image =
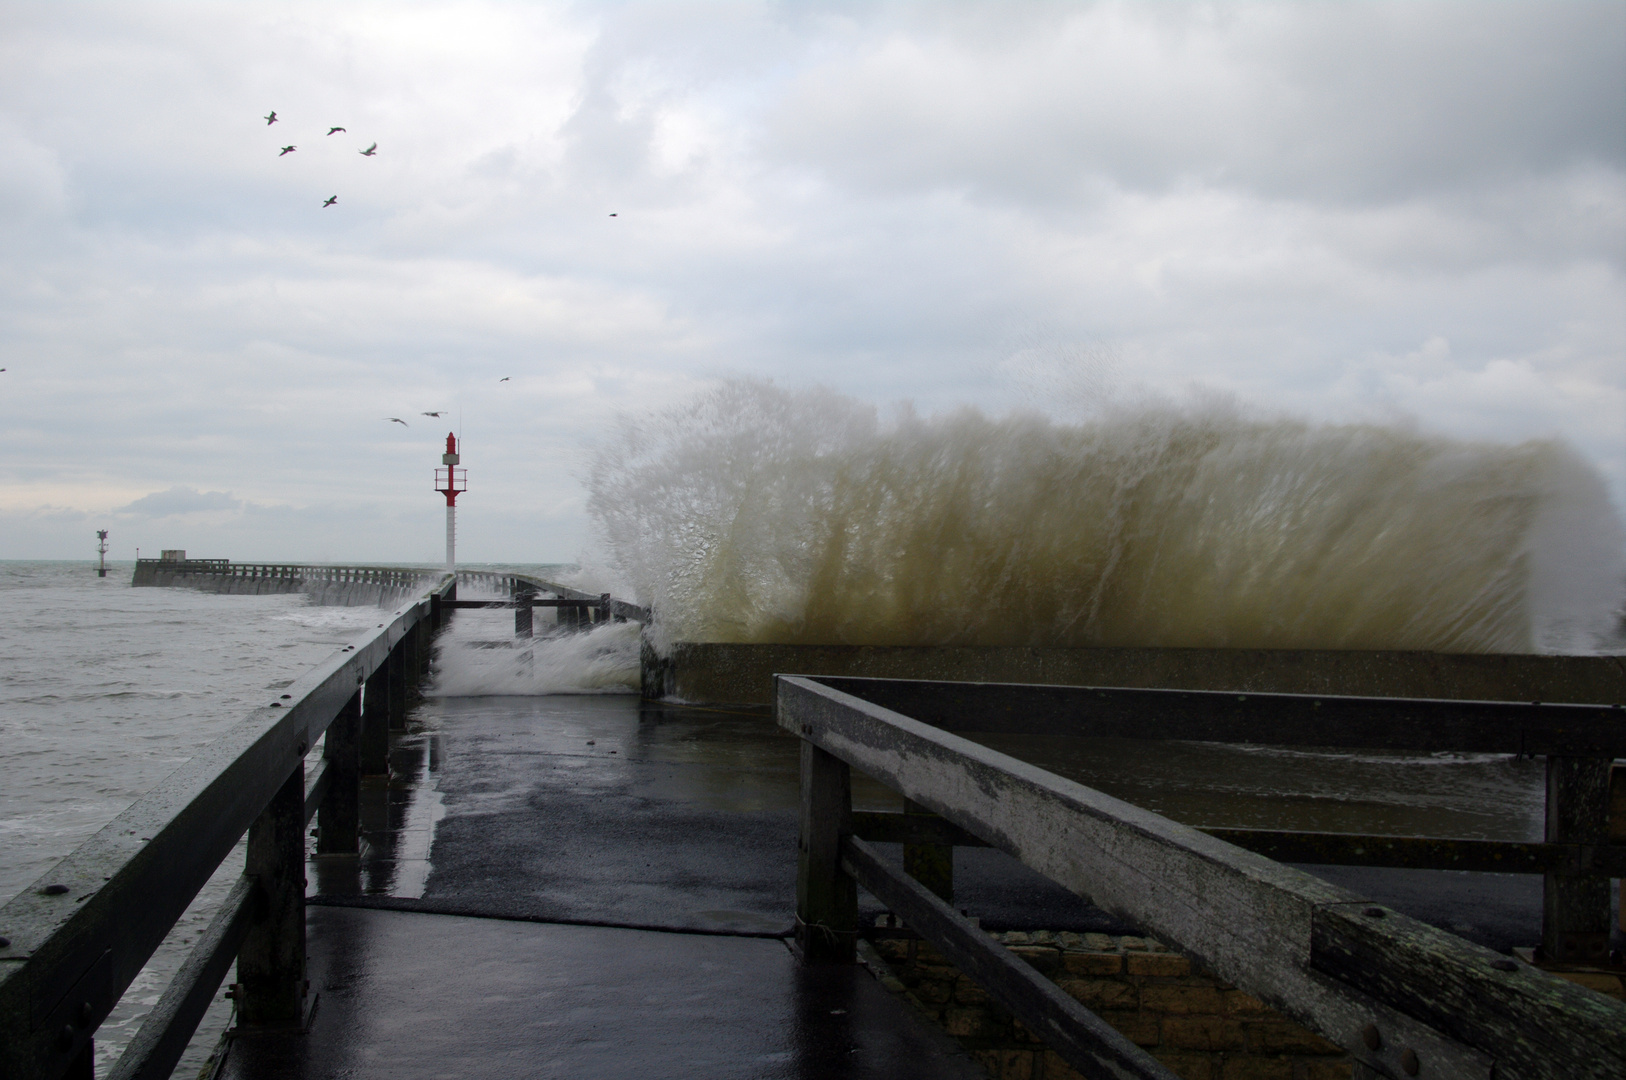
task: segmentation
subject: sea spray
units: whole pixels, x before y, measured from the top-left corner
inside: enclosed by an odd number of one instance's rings
[[[636,623],[608,623],[586,632],[548,634],[527,639],[513,639],[511,627],[493,630],[464,611],[437,640],[435,679],[428,695],[443,697],[638,693],[640,628]]]
[[[1123,407],[1074,425],[1027,413],[994,418],[972,408],[926,418],[905,410],[885,422],[873,407],[825,390],[793,391],[736,379],[653,418],[626,419],[588,469],[589,509],[617,576],[657,613],[651,639],[659,648],[674,640],[895,645],[1166,646],[1432,650],[1454,652],[1589,651],[1618,615],[1622,590],[1622,532],[1598,476],[1561,442],[1535,441],[1510,446],[1454,441],[1392,427],[1256,419],[1229,405]]]

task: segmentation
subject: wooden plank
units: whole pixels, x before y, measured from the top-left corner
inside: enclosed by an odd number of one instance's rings
[[[1374,998],[1310,967],[1312,916],[1320,906],[1361,902],[1361,897],[1064,778],[809,679],[778,677],[777,723],[916,801],[1101,907],[1180,947],[1211,970],[1349,1050],[1354,1058],[1393,1076],[1401,1069],[1396,1053],[1368,1050],[1360,1033],[1372,1022],[1398,1033],[1426,1065],[1430,1077],[1489,1077],[1492,1055],[1457,1043]]]
[[[301,761],[248,831],[245,876],[253,881],[255,897],[246,931],[237,955],[238,992],[236,1002],[240,1026],[278,1029],[296,1027],[303,1021],[306,988],[305,971],[305,786]]]
[[[986,842],[939,816],[855,810],[852,814],[852,834],[871,843],[930,844],[944,844],[956,846],[987,847]]]
[[[317,851],[324,855],[353,855],[359,852],[360,826],[359,812],[360,776],[361,692],[354,693],[326,731],[320,771],[328,780],[320,802]]]
[[[1023,684],[931,682],[820,676],[821,683],[934,726],[958,732],[1205,741],[1375,749],[1626,757],[1626,714],[1619,705],[1524,703],[1130,688],[1047,686]]]
[[[1037,1036],[1087,1078],[1174,1080],[1175,1074],[949,906],[926,886],[889,864],[864,841],[849,837],[843,846],[843,865],[859,882],[917,933],[935,945],[960,971],[972,978]]]
[[[805,741],[801,745],[800,772],[800,816],[797,891],[796,939],[805,959],[815,962],[851,963],[856,956],[856,885],[841,866],[841,839],[851,831],[850,771],[846,763]]]
[[[953,903],[953,845],[936,842],[917,842],[905,843],[903,850],[904,868],[906,873],[947,903]],[[903,816],[939,820],[926,808],[906,800]]]
[[[1394,1005],[1466,1044],[1495,1048],[1497,1076],[1617,1079],[1626,1075],[1626,1004],[1557,978],[1382,907],[1359,903],[1318,908],[1312,931],[1312,962],[1317,969]]]
[[[1565,963],[1603,963],[1607,956],[1611,923],[1610,882],[1607,872],[1560,867],[1544,875],[1542,951],[1545,958]],[[1545,835],[1548,842],[1593,845],[1608,844],[1611,761],[1606,758],[1548,757]]]
[[[1254,829],[1200,828],[1201,832],[1279,862],[1312,865],[1346,865],[1504,873],[1541,873],[1558,867],[1617,876],[1626,875],[1626,844],[1548,844],[1442,838]],[[854,810],[853,834],[871,842],[986,847],[987,843],[940,817]]]
[[[247,878],[240,878],[228,895],[176,974],[110,1071],[108,1080],[168,1080],[231,966],[248,925],[249,908],[253,895],[253,885]]]
[[[1278,830],[1205,828],[1204,833],[1280,862],[1313,865],[1345,865],[1503,873],[1541,873],[1556,869],[1619,876],[1626,871],[1626,845],[1529,843],[1443,838],[1284,831]]]
[[[317,814],[330,789],[333,773],[324,755],[305,779],[304,816],[304,824],[308,824]]]

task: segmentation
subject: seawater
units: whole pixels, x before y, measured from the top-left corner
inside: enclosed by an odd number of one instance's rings
[[[656,640],[892,645],[1239,647],[1581,653],[1622,651],[1621,611],[1626,592],[1626,535],[1598,474],[1559,440],[1503,445],[1440,438],[1400,426],[1319,424],[1256,415],[1230,403],[1117,405],[1072,422],[1032,412],[993,416],[972,407],[926,417],[901,407],[894,416],[837,393],[734,379],[660,414],[631,418],[595,452],[586,479],[606,577],[656,610]]]

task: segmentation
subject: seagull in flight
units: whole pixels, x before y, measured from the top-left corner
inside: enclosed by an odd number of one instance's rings
[[[337,196],[335,194],[323,202],[322,206],[325,208],[335,204],[337,200]]]
[[[422,412],[421,415],[435,418],[439,418],[443,414],[442,411],[433,411],[431,412]]]
[[[613,212],[609,214],[609,217],[618,217],[618,213]]]
[[[293,152],[297,149],[295,145],[289,145],[282,148],[278,156],[284,156],[288,153]]]
[[[363,156],[375,156],[377,147],[377,143],[375,142],[366,149],[358,152]]]
[[[340,132],[345,132],[348,130],[341,126],[333,126],[328,130],[327,135],[330,136],[335,133]]]
[[[278,121],[277,113],[273,110],[264,118],[266,121],[268,126]]]
[[[498,380],[501,382],[510,381],[510,377],[504,377]]]
[[[386,418],[383,418],[389,421],[401,424],[404,426],[409,426],[405,420],[393,417]]]

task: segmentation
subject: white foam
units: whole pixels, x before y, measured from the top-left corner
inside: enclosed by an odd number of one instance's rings
[[[429,695],[443,697],[637,693],[639,689],[639,625],[634,623],[607,623],[584,632],[515,639],[461,613],[437,641],[434,683]]]

